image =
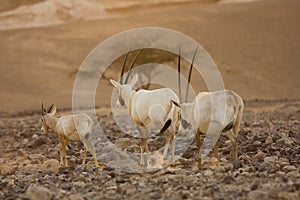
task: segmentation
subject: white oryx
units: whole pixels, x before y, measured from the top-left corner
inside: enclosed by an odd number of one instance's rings
[[[192,103],[180,103],[181,121],[178,132],[184,132],[188,131],[190,125],[194,132],[198,148],[198,168],[201,169],[201,158],[202,142],[200,136],[202,134],[207,134],[209,129],[215,132],[210,134],[218,135],[224,133],[231,142],[232,146],[231,155],[231,160],[232,162],[237,160],[237,152],[238,146],[237,141],[237,137],[243,113],[244,107],[243,100],[239,95],[232,91],[228,90],[223,91],[207,92],[202,92],[197,95],[195,99]],[[191,63],[189,75],[188,79],[188,83],[190,83],[191,75],[193,64],[197,51],[197,48],[196,50]],[[219,160],[218,151],[218,147],[216,143],[213,148],[214,156]],[[178,73],[180,73],[180,55],[179,53],[178,64]],[[187,86],[187,90],[185,100],[186,102],[188,94],[188,84]],[[179,77],[179,89],[180,87],[180,75]]]
[[[81,113],[83,114],[69,115],[55,116],[56,112],[56,108],[53,104],[48,110],[48,111],[44,108],[42,103],[42,112],[41,121],[42,125],[41,129],[42,133],[46,134],[49,128],[55,132],[59,138],[60,142],[60,166],[68,166],[66,148],[70,140],[71,141],[81,141],[84,145],[84,156],[82,164],[86,163],[87,148],[94,157],[95,165],[99,167],[94,148],[88,139],[93,127],[93,121],[87,114]],[[74,126],[76,122],[76,127]]]
[[[171,158],[171,163],[174,159],[175,147],[175,134],[177,125],[179,121],[179,113],[180,113],[178,105],[179,99],[176,94],[172,90],[168,88],[164,88],[153,90],[140,90],[136,91],[132,88],[136,83],[138,79],[138,75],[135,75],[129,84],[127,83],[128,75],[124,84],[121,77],[120,79],[120,83],[111,79],[109,80],[113,86],[117,88],[118,96],[118,101],[121,105],[125,105],[129,112],[130,116],[132,120],[137,126],[140,133],[141,141],[141,157],[140,164],[143,165],[145,164],[144,159],[144,152],[146,152],[146,158],[147,166],[149,166],[149,153],[147,140],[149,129],[153,129],[160,130],[160,134],[164,134],[166,137],[166,141],[163,154],[163,158],[165,159],[167,155],[169,144],[171,141],[171,147],[172,151]],[[122,77],[126,60],[127,56],[126,56],[121,74]],[[131,64],[130,71],[132,68],[133,64],[135,60]],[[130,70],[128,74],[129,76]]]
[[[207,92],[202,92],[197,95],[193,103],[185,103],[181,104],[181,122],[179,132],[183,131],[183,129],[187,129],[189,124],[195,133],[199,156],[198,159],[198,168],[201,169],[201,149],[202,143],[200,137],[201,134],[206,134],[210,125],[213,126],[212,129],[220,133],[224,133],[231,142],[232,146],[231,155],[231,160],[232,162],[237,160],[237,150],[238,146],[237,141],[237,137],[242,116],[244,107],[241,97],[234,92],[229,90],[223,90],[225,91]],[[218,153],[218,148],[216,143],[213,149],[215,157],[219,160]]]

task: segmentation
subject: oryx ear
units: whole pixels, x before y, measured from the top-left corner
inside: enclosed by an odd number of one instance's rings
[[[134,76],[130,82],[131,87],[132,87],[137,83],[138,79],[138,74],[134,75]]]
[[[53,105],[51,111],[50,109],[50,114],[53,115],[55,115],[57,110],[56,108],[57,107]]]
[[[109,79],[109,80],[114,87],[118,87],[120,84],[116,81],[112,79]]]

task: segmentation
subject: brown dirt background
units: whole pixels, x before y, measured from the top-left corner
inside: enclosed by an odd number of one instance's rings
[[[246,100],[256,99],[294,99],[300,97],[299,61],[300,57],[300,28],[299,24],[300,14],[298,10],[300,2],[296,0],[274,0],[270,1],[261,1],[249,3],[231,4],[203,3],[198,2],[135,7],[109,11],[108,13],[117,17],[106,19],[83,21],[69,21],[61,25],[33,28],[5,30],[0,30],[0,110],[7,111],[13,111],[39,109],[41,102],[53,103],[59,107],[70,107],[72,99],[72,92],[73,82],[75,78],[74,74],[88,53],[99,43],[112,35],[132,28],[150,26],[156,26],[174,29],[190,36],[200,43],[209,53],[217,64],[223,77],[226,88],[234,90]],[[96,101],[98,106],[109,105],[111,99],[101,94]],[[199,80],[193,80],[198,91],[205,90],[205,85]],[[111,91],[111,86],[106,82],[102,89],[108,95]],[[117,77],[119,68],[112,68],[112,77]],[[30,3],[30,1],[18,1],[22,3]],[[6,5],[6,10],[13,5]],[[7,4],[12,1],[3,1]]]

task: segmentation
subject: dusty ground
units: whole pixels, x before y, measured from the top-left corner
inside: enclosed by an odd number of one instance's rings
[[[68,151],[70,167],[60,168],[56,173],[42,166],[43,162],[52,159],[59,159],[58,148],[58,139],[54,133],[39,135],[38,112],[21,113],[17,115],[4,116],[0,117],[1,137],[1,149],[0,187],[0,199],[26,199],[30,186],[41,186],[47,189],[33,187],[33,191],[41,195],[45,195],[54,199],[114,199],[225,199],[299,199],[300,193],[300,148],[300,139],[299,135],[300,121],[299,101],[251,101],[246,103],[247,108],[244,115],[238,139],[239,145],[239,162],[232,164],[228,163],[230,148],[230,143],[225,137],[221,137],[219,141],[220,148],[219,153],[223,161],[219,167],[209,167],[201,171],[196,170],[195,158],[196,154],[196,144],[192,145],[172,167],[167,170],[141,174],[127,173],[107,167],[98,170],[94,167],[92,157],[88,157],[89,163],[85,166],[81,165],[82,157],[82,145],[78,143],[71,143]],[[135,147],[138,140],[120,132],[111,118],[111,113],[99,115],[102,126],[112,142],[116,142],[116,135],[120,138],[130,138],[130,143],[123,143],[121,147],[128,149],[135,149],[136,153],[140,149]],[[161,143],[154,142],[150,143],[151,149],[157,148]]]
[[[179,3],[175,4],[131,6],[120,9],[108,9],[105,13],[106,18],[91,20],[63,19],[63,23],[58,25],[0,30],[0,192],[0,199],[25,199],[36,193],[41,199],[173,199],[300,199],[300,174],[299,170],[300,158],[300,109],[299,94],[300,82],[299,75],[300,51],[299,0],[267,0],[244,4],[192,3]],[[245,99],[245,111],[238,140],[240,162],[232,164],[226,162],[229,158],[230,142],[221,136],[219,154],[225,160],[219,167],[208,167],[201,171],[196,170],[195,159],[197,147],[193,143],[186,153],[171,167],[164,171],[140,174],[125,173],[109,167],[94,168],[91,155],[87,166],[82,166],[82,145],[78,143],[71,143],[68,151],[70,167],[50,170],[42,163],[49,161],[54,165],[59,157],[58,139],[54,133],[40,135],[40,102],[55,103],[60,111],[70,112],[72,100],[72,89],[76,71],[87,54],[100,42],[118,32],[143,26],[158,26],[174,29],[189,35],[204,46],[218,65],[226,87],[235,91]],[[112,120],[109,106],[112,87],[108,83],[105,79],[96,100],[100,121],[112,142],[120,142],[124,149],[139,153],[138,140],[122,133]],[[7,0],[0,4],[0,13],[25,5],[33,4],[40,0],[20,0],[12,2]],[[108,71],[107,77],[118,77],[121,62],[115,62]],[[195,76],[192,82],[198,92],[206,89],[203,81]],[[160,148],[164,140],[162,138],[150,143],[152,149]],[[124,140],[117,141],[116,138],[129,138],[129,143]],[[167,63],[176,66],[175,59]],[[0,22],[7,19],[0,15]]]

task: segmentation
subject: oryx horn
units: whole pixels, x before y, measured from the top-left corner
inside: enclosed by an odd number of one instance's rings
[[[181,86],[181,82],[180,78],[181,72],[180,71],[181,65],[180,67],[181,58],[180,53],[181,55],[181,50],[179,47],[178,62],[178,82],[179,96],[180,104],[182,101]]]
[[[135,56],[132,62],[128,71],[128,72],[127,76],[125,80],[125,85],[127,83],[131,73],[131,71],[137,59],[137,58],[142,51],[144,49],[141,49]]]
[[[192,71],[195,58],[196,55],[198,50],[198,46],[197,46],[194,53],[190,67],[188,78],[188,82],[186,87],[186,91],[185,102],[187,102],[188,95],[189,91],[189,86],[191,78]]]
[[[120,78],[120,83],[123,84],[123,76],[126,64],[127,58],[129,54],[129,52],[128,52],[125,57],[121,71]]]

